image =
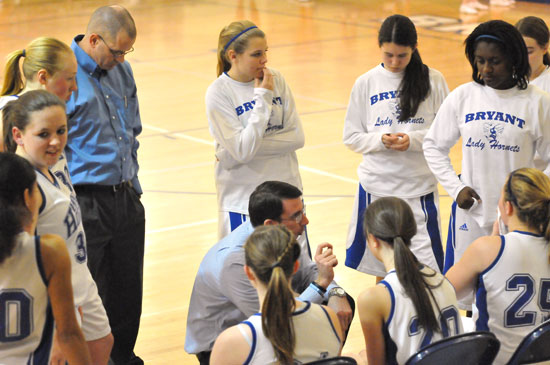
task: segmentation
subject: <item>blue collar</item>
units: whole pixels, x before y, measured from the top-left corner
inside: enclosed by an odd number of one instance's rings
[[[78,66],[82,68],[82,70],[91,76],[98,78],[103,74],[107,72],[107,71],[101,69],[93,59],[80,47],[78,43],[83,39],[84,35],[80,34],[75,37],[72,42],[71,47],[74,52],[78,62]]]

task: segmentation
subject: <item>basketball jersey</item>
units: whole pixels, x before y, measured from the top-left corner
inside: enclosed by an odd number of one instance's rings
[[[52,345],[54,322],[48,298],[46,277],[44,272],[40,250],[40,238],[31,236],[25,232],[21,232],[16,238],[16,244],[11,256],[0,265],[0,364],[5,365],[38,364],[48,364]]]
[[[73,290],[75,306],[79,306],[84,300],[90,284],[93,280],[87,266],[87,256],[85,235],[81,215],[80,208],[76,196],[68,179],[59,169],[55,174],[49,172],[54,181],[53,183],[45,176],[41,172],[37,171],[37,181],[43,198],[43,202],[40,208],[37,226],[37,234],[44,234],[49,233],[59,235],[65,240],[69,254],[71,258],[71,278]]]
[[[437,287],[431,289],[437,303],[432,302],[432,308],[440,324],[441,332],[427,331],[419,326],[417,313],[412,301],[406,294],[404,289],[398,279],[396,272],[392,269],[380,283],[386,287],[390,294],[391,300],[391,308],[389,317],[383,327],[386,351],[386,364],[403,364],[411,356],[429,344],[443,338],[459,334],[463,332],[455,291],[450,282],[439,273],[432,277],[423,277],[429,284],[434,285],[442,284]],[[422,270],[427,273],[427,269]]]
[[[496,364],[503,364],[507,362],[525,335],[544,321],[550,319],[550,265],[548,261],[548,242],[543,237],[526,232],[513,231],[501,237],[501,247],[497,257],[491,265],[479,275],[473,317],[476,323],[476,330],[492,331],[501,342],[500,350],[495,361]]]
[[[338,356],[341,346],[341,342],[337,334],[331,319],[328,313],[321,305],[304,302],[305,306],[295,311],[292,315],[292,319],[294,327],[296,342],[294,357],[294,364],[304,364],[315,360]],[[278,364],[272,344],[263,334],[261,314],[257,313],[239,325],[243,324],[248,326],[252,333],[252,341],[241,331],[251,346],[250,352],[245,364],[255,365]]]

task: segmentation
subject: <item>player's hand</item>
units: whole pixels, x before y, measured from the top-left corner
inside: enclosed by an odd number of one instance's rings
[[[351,307],[346,297],[333,296],[329,298],[327,305],[329,307],[335,311],[340,321],[341,328],[344,333],[348,328],[352,320],[352,315],[353,315]]]
[[[394,144],[397,143],[397,142],[399,138],[396,134],[386,133],[388,134],[383,134],[381,139],[383,144],[384,144],[385,148],[390,149],[391,149]]]
[[[396,142],[391,145],[390,148],[397,151],[405,151],[409,148],[410,144],[410,139],[408,135],[404,133],[396,133],[392,135],[397,137],[397,138]]]
[[[271,71],[267,68],[263,68],[263,75],[260,76],[255,78],[255,88],[262,88],[267,89],[273,91],[274,87],[273,86],[273,75]]]
[[[475,190],[470,187],[466,186],[459,193],[456,200],[458,206],[462,209],[470,209],[474,203],[474,199],[478,200],[479,203],[481,203],[481,199],[477,193],[476,194]]]
[[[333,280],[334,276],[334,268],[338,263],[337,259],[333,252],[333,248],[331,244],[325,242],[318,246],[315,254],[314,259],[317,265],[318,271],[318,277],[316,281],[319,285],[326,289]]]
[[[67,360],[63,353],[59,344],[57,333],[55,330],[54,335],[53,344],[52,346],[50,360],[50,365],[65,365],[67,361]]]

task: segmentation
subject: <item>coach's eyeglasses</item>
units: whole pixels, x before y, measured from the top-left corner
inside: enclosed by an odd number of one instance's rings
[[[117,58],[125,55],[134,51],[134,49],[133,47],[131,48],[127,51],[115,50],[111,49],[101,35],[97,34],[98,37],[102,40],[105,45],[109,50],[113,56],[113,57]]]
[[[300,224],[302,222],[303,218],[306,214],[306,209],[305,204],[303,208],[301,211],[297,212],[288,218],[282,218],[282,220],[293,220],[298,224]]]

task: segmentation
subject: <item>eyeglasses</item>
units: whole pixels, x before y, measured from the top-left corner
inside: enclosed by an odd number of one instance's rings
[[[282,218],[282,220],[293,220],[298,224],[300,224],[302,222],[303,218],[306,214],[306,207],[304,206],[302,210],[298,212],[297,212],[288,218]]]
[[[113,57],[117,58],[125,55],[134,51],[134,49],[133,47],[131,48],[127,51],[115,50],[111,49],[101,35],[97,34],[98,37],[102,40],[105,45],[109,50],[113,56]]]

